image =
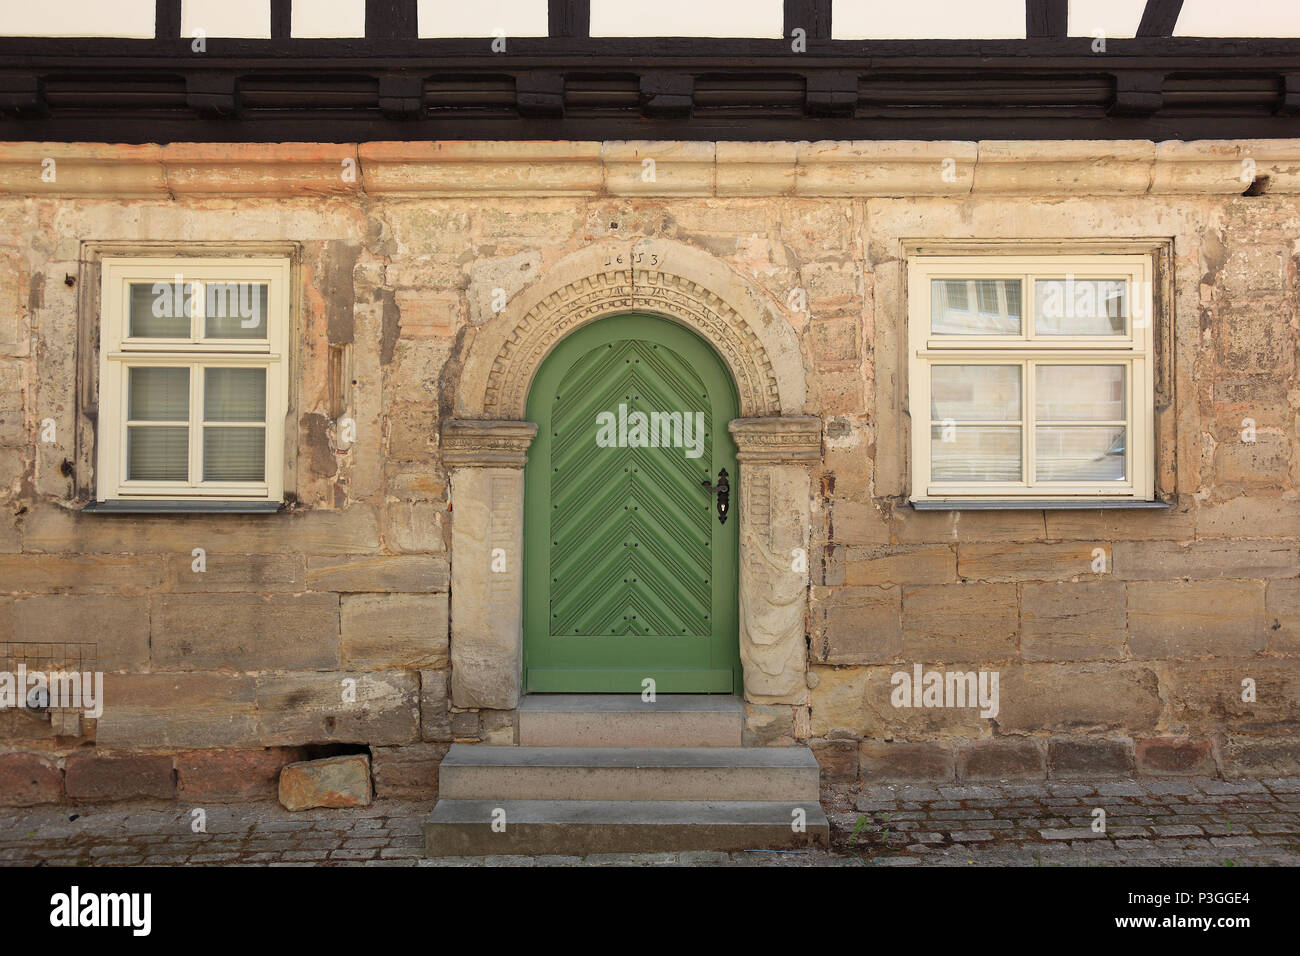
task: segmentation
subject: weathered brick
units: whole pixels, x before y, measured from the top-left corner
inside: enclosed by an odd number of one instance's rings
[[[821,772],[820,776],[823,784],[853,782],[857,780],[859,772],[858,757],[858,741],[850,739],[814,739],[809,741],[809,745],[820,767]]]
[[[350,673],[292,673],[263,675],[256,678],[257,707],[260,737],[264,745],[294,745],[331,742],[388,745],[411,743],[419,738],[419,691],[416,673],[405,671],[374,671]]]
[[[909,742],[878,740],[862,740],[859,750],[860,774],[864,781],[910,781],[923,780],[951,782],[955,780],[955,765],[954,754],[948,745],[940,742]]]
[[[174,797],[176,784],[172,757],[164,755],[130,754],[76,751],[68,757],[65,766],[65,787],[68,798],[80,800],[124,800],[136,798],[153,798],[170,799]]]
[[[81,515],[51,506],[35,506],[24,518],[24,545],[27,550],[136,555],[131,558],[58,557],[54,555],[30,555],[56,565],[60,561],[87,560],[89,572],[104,568],[98,575],[109,579],[108,587],[130,577],[124,569],[131,568],[143,581],[141,586],[156,586],[163,575],[160,567],[142,556],[158,552],[189,555],[194,547],[202,547],[211,553],[310,553],[321,555],[369,552],[379,548],[378,516],[374,510],[355,503],[344,510],[301,509],[270,515],[208,515],[114,516],[110,521],[101,516]],[[0,557],[0,579],[9,580],[4,559]],[[34,587],[30,590],[53,590],[48,587]],[[76,577],[75,567],[68,574]]]
[[[1031,581],[1052,581],[1074,579],[1095,580],[1101,572],[1097,568],[1109,568],[1110,546],[1104,543],[1076,542],[1053,544],[970,544],[964,542],[958,545],[957,573],[962,580],[994,582]]]
[[[1053,779],[1090,779],[1107,776],[1126,776],[1132,773],[1135,765],[1132,741],[1127,739],[1083,738],[1055,738],[1048,742],[1048,770]]]
[[[362,557],[309,557],[307,567],[307,585],[314,590],[346,592],[445,592],[449,587],[449,566],[446,558],[441,556],[403,555],[397,556],[373,555]]]
[[[1244,656],[1263,650],[1266,642],[1264,619],[1264,583],[1255,581],[1175,581],[1171,582],[1132,582],[1127,585],[1127,599],[1130,654],[1137,659],[1183,658],[1201,656]]]
[[[958,749],[956,756],[957,777],[959,781],[987,781],[1005,779],[1044,779],[1046,775],[1043,752],[1037,742],[1027,739],[998,738],[971,742]]]
[[[1171,541],[1121,542],[1114,545],[1114,575],[1121,580],[1138,580],[1142,581],[1190,578],[1201,580],[1279,578],[1293,577],[1300,573],[1300,549],[1293,543],[1261,541],[1209,541],[1184,544]]]
[[[16,752],[0,754],[0,806],[31,806],[59,801],[63,794],[63,776],[56,762],[52,757],[41,754]]]
[[[1123,660],[1126,634],[1125,591],[1123,584],[1107,581],[1084,581],[1075,583],[1025,583],[1021,599],[1021,655],[1026,660]]]
[[[103,671],[126,670],[146,667],[150,659],[148,598],[141,596],[129,597],[61,594],[26,598],[15,601],[13,607],[15,640],[55,644],[66,643],[93,643],[95,647],[95,668]]]
[[[97,723],[96,740],[100,746],[119,748],[132,747],[155,749],[182,748],[250,748],[259,746],[254,679],[250,676],[212,673],[154,674],[106,675],[104,685],[105,709]]]
[[[410,668],[440,668],[448,665],[448,595],[440,594],[349,594],[341,598],[341,662],[343,667],[365,669]]]
[[[1153,729],[1162,712],[1162,701],[1156,673],[1150,668],[1134,664],[1101,663],[1059,664],[1033,663],[1003,668],[1000,675],[1000,711],[997,720],[1002,731],[1010,733],[1055,733],[1059,734],[1129,732]]]
[[[249,750],[207,750],[185,751],[175,755],[178,797],[190,800],[235,801],[269,799],[276,797],[280,772],[285,765],[304,759],[300,748],[268,748]]]
[[[1017,636],[1019,625],[1019,612],[1016,586],[1012,584],[965,584],[905,588],[903,592],[903,648],[906,658],[915,661],[989,661],[1014,659],[1017,655]]]
[[[1259,736],[1229,735],[1223,740],[1222,749],[1223,769],[1225,776],[1263,777],[1280,775],[1289,776],[1300,775],[1300,741],[1294,735],[1278,736]]]
[[[1157,737],[1138,740],[1136,751],[1138,768],[1142,773],[1156,775],[1176,775],[1213,776],[1217,772],[1213,751],[1213,742],[1208,739],[1180,737]]]
[[[421,670],[420,675],[420,712],[421,738],[426,741],[450,741],[452,737],[449,692],[449,673],[444,670]]]
[[[832,589],[815,589],[815,594],[820,593],[821,599],[814,607],[814,616],[820,636],[820,653],[826,662],[835,664],[876,663],[899,659],[902,649],[901,612],[901,590],[896,587],[845,587]]]
[[[190,553],[167,555],[167,577],[175,591],[238,591],[247,590],[257,592],[302,590],[305,574],[304,558],[300,555],[286,554],[223,554],[207,552],[204,557],[202,572],[194,570],[195,559]]]
[[[414,799],[436,798],[437,794],[439,764],[450,746],[444,743],[420,743],[394,747],[372,747],[372,768],[375,796],[379,798]]]
[[[876,548],[849,548],[846,555],[845,584],[852,586],[871,585],[875,586],[894,585],[910,586],[952,583],[956,582],[956,557],[951,547],[917,548],[892,546]]]
[[[1293,578],[1285,580],[1272,580],[1267,583],[1265,605],[1265,622],[1267,629],[1267,648],[1270,653],[1300,656],[1300,579]]]
[[[153,599],[151,634],[154,662],[157,667],[188,670],[328,669],[339,667],[339,597],[332,594],[261,595],[245,593],[229,594],[195,594],[162,595]]]
[[[0,554],[0,578],[8,592],[36,594],[73,591],[90,592],[117,592],[129,595],[158,588],[163,582],[162,562],[157,557],[146,555],[130,556],[75,554]]]

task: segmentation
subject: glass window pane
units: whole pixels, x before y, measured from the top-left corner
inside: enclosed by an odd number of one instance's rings
[[[189,369],[170,367],[133,367],[128,370],[128,421],[187,421],[189,416]]]
[[[1079,279],[1068,277],[1061,279],[1035,279],[1035,329],[1037,333],[1049,335],[1122,335],[1126,332],[1128,309],[1126,280],[1098,279]]]
[[[128,336],[143,338],[179,338],[188,339],[190,335],[190,316],[192,312],[192,286],[188,283],[153,282],[149,283],[131,283],[129,287],[129,311]]]
[[[931,477],[933,481],[972,482],[1018,482],[1022,480],[1021,457],[1021,429],[1014,426],[956,425],[933,425],[931,431]]]
[[[943,335],[1019,335],[1021,328],[1021,281],[1017,279],[934,279],[931,286],[932,333]]]
[[[205,288],[205,337],[229,339],[267,339],[268,285],[260,283],[232,282],[228,283],[208,283]]]
[[[1121,365],[1041,365],[1036,366],[1035,385],[1036,418],[1040,421],[1101,421],[1126,419],[1125,367]]]
[[[265,429],[244,427],[206,427],[204,431],[204,454],[203,477],[205,481],[263,481],[265,473]]]
[[[127,426],[127,476],[129,480],[184,481],[188,479],[188,426]]]
[[[1021,382],[1020,365],[956,365],[936,364],[931,367],[931,417],[933,421],[951,420],[958,421],[978,420],[983,421],[1018,421],[1021,416]]]
[[[1126,477],[1126,427],[1056,426],[1036,427],[1036,479],[1041,482],[1084,482],[1123,481]]]
[[[266,422],[266,370],[259,368],[221,368],[211,367],[204,370],[204,420],[211,422]]]

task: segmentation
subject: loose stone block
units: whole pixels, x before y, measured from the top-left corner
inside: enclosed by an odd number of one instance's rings
[[[69,798],[81,800],[123,800],[139,798],[172,799],[175,795],[176,783],[172,756],[76,751],[68,757],[65,766],[65,790]]]
[[[278,799],[285,808],[292,811],[322,807],[327,808],[339,808],[369,806],[373,799],[370,771],[370,757],[363,755],[356,754],[288,764],[281,771],[278,784]]]

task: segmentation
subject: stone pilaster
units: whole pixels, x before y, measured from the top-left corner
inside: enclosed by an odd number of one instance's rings
[[[744,673],[744,696],[748,702],[762,704],[800,704],[807,700],[805,622],[809,576],[807,555],[810,535],[811,483],[808,464],[821,458],[821,420],[809,417],[741,418],[730,423],[729,429],[737,445],[741,487],[739,595],[740,656]]]
[[[442,434],[442,459],[450,474],[452,514],[451,622],[450,653],[452,666],[451,695],[456,707],[510,710],[518,705],[522,667],[522,554],[524,489],[523,472],[527,449],[538,427],[529,422],[452,420],[445,423]]]

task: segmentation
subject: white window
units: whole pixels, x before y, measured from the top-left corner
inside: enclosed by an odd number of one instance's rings
[[[1152,279],[1151,259],[1142,255],[1093,255],[1089,256],[916,256],[909,259],[909,403],[912,422],[913,502],[971,499],[1150,500],[1154,493]]]
[[[289,328],[289,261],[284,259],[189,259],[107,258],[103,261],[97,480],[99,499],[280,500],[283,496],[284,422],[286,413]]]

